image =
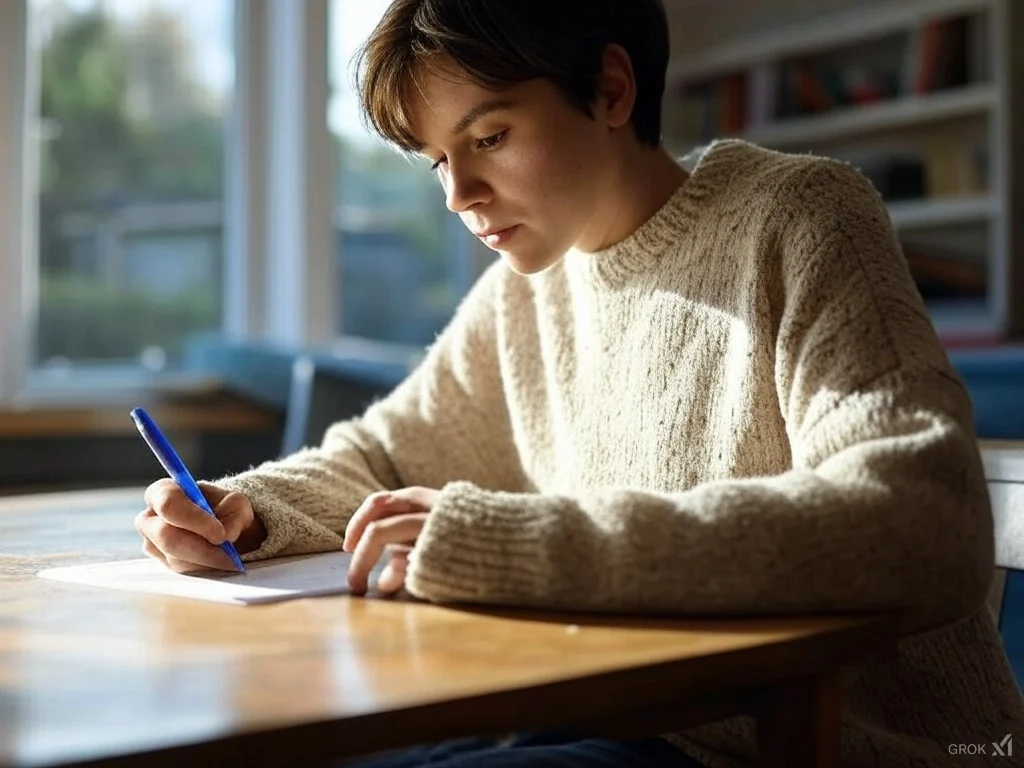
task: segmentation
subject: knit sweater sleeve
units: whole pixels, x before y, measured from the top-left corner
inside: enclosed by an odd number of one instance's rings
[[[479,280],[460,305],[452,320],[414,372],[386,397],[370,406],[362,417],[331,425],[321,444],[215,482],[218,486],[246,494],[268,533],[261,547],[243,557],[248,560],[293,554],[340,549],[347,521],[365,498],[373,492],[417,485],[438,488],[457,477],[487,488],[523,488],[522,471],[513,459],[509,422],[501,395],[493,329],[494,295],[504,267],[498,261]]]
[[[407,583],[411,593],[433,600],[520,604],[563,609],[714,614],[898,611],[907,631],[938,625],[965,615],[982,603],[993,569],[992,521],[969,401],[931,327],[881,200],[865,178],[847,166],[828,160],[799,167],[778,199],[775,232],[777,268],[775,382],[791,448],[792,469],[776,476],[714,481],[674,494],[622,488],[565,496],[491,493],[465,481],[445,486],[412,555]]]

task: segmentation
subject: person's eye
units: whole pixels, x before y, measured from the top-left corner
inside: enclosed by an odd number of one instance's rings
[[[477,141],[477,149],[493,149],[501,143],[508,134],[508,130],[507,129]]]
[[[435,161],[431,166],[431,171],[435,172],[444,165],[447,161],[447,157],[443,157]]]

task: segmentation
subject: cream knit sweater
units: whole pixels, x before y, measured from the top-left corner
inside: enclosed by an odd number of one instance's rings
[[[426,600],[662,614],[751,614],[902,609],[907,612],[906,634],[899,657],[859,671],[847,687],[843,755],[846,766],[960,766],[971,759],[949,754],[948,744],[998,741],[1011,732],[1024,750],[1024,711],[984,598],[993,572],[993,530],[969,401],[933,331],[879,197],[860,173],[834,160],[774,153],[740,141],[720,141],[706,150],[693,173],[661,210],[624,241],[596,254],[571,252],[545,273],[523,278],[498,262],[480,279],[413,375],[359,419],[333,425],[322,444],[218,483],[247,493],[269,534],[249,559],[339,548],[349,515],[370,492],[419,484],[442,490],[411,557],[407,589]],[[747,765],[754,755],[751,723],[741,718],[687,732],[673,740],[709,766]]]

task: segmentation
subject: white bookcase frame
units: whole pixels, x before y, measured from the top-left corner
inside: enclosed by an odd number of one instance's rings
[[[742,70],[752,77],[761,68],[787,57],[851,45],[900,31],[913,32],[929,20],[964,14],[985,13],[988,21],[987,81],[933,93],[906,96],[870,106],[842,108],[817,116],[789,118],[771,122],[757,122],[739,135],[761,145],[786,150],[853,141],[862,136],[981,116],[988,116],[988,192],[984,195],[893,202],[889,209],[894,226],[899,231],[988,222],[988,290],[983,311],[933,309],[933,320],[941,335],[1024,337],[1024,252],[1024,216],[1012,214],[1024,210],[1024,152],[1014,152],[1013,135],[1024,141],[1024,45],[1024,0],[883,0],[822,14],[817,18],[721,41],[692,56],[675,58],[669,68],[667,98],[673,98],[685,84],[706,82]]]

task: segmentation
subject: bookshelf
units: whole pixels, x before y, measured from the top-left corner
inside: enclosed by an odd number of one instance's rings
[[[846,138],[867,132],[877,132],[963,117],[984,115],[997,105],[998,90],[986,82],[930,95],[911,95],[857,107],[840,107],[815,117],[791,118],[763,124],[745,131],[750,140],[780,148],[795,147]]]
[[[993,197],[986,195],[974,198],[970,197],[930,200],[895,201],[888,204],[889,214],[895,228],[899,232],[962,224],[988,223],[998,215],[998,203]]]
[[[886,202],[914,275],[940,335],[951,344],[987,344],[1024,336],[1024,252],[1024,225],[1011,215],[1024,201],[1024,163],[1011,152],[1024,118],[1024,53],[1014,51],[1009,42],[1024,35],[1024,3],[1019,0],[831,0],[828,11],[784,15],[784,3],[720,0],[719,17],[706,13],[698,42],[673,40],[673,50],[691,51],[692,55],[674,57],[669,69],[665,108],[665,143],[679,155],[716,137],[738,136],[773,149],[829,155],[851,162],[873,180]]]

